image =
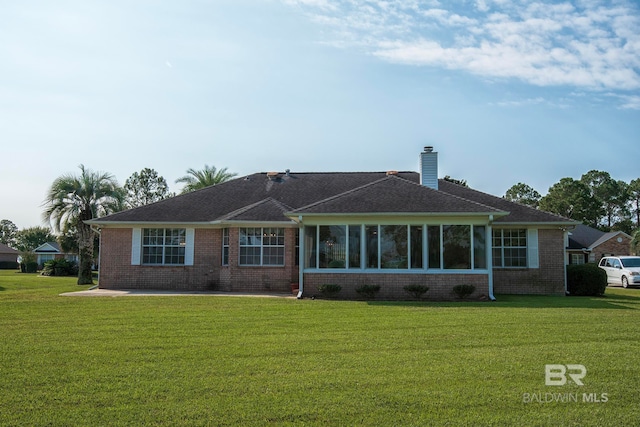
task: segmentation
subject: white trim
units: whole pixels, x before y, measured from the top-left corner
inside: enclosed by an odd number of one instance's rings
[[[142,228],[132,228],[132,236],[131,259],[131,265],[141,265],[141,257],[142,235]]]
[[[488,272],[488,285],[489,299],[494,302],[496,299],[494,295],[493,264],[493,228],[491,223],[486,226],[486,239],[485,243],[486,249],[486,260]]]
[[[191,228],[187,228],[185,232],[185,257],[184,266],[190,266],[194,265],[194,241],[195,229]]]
[[[538,229],[527,229],[527,258],[528,256],[527,265],[528,268],[537,269],[539,268],[539,256],[538,233]]]

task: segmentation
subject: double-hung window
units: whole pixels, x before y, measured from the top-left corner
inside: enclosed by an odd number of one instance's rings
[[[493,229],[493,259],[494,267],[527,267],[527,229]]]
[[[186,229],[173,229],[151,228],[143,230],[142,241],[142,263],[150,265],[185,265]]]
[[[285,250],[284,241],[284,228],[241,228],[239,232],[239,251],[240,249],[239,262],[240,265],[262,265],[283,266]]]

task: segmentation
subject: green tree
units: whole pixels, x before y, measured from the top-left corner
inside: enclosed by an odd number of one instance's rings
[[[636,230],[636,231],[631,242],[631,252],[635,254],[636,255],[640,255],[640,228]]]
[[[523,183],[519,182],[507,190],[504,197],[505,199],[522,204],[535,208],[538,208],[540,201],[542,197],[535,189],[528,185]]]
[[[172,196],[169,192],[166,180],[153,169],[145,168],[139,172],[134,172],[126,181],[124,187],[126,194],[126,203],[128,208],[133,208],[150,204],[167,198]]]
[[[599,207],[596,203],[595,205],[589,195],[589,189],[583,182],[567,177],[560,180],[550,188],[547,195],[541,198],[539,208],[542,210],[553,213],[572,219],[585,222],[585,220],[591,216],[590,212]]]
[[[204,170],[187,169],[187,175],[178,178],[175,182],[178,183],[183,183],[186,185],[182,190],[182,194],[190,192],[210,186],[219,184],[228,180],[236,176],[238,174],[228,172],[226,167],[219,170],[214,166],[209,166],[205,164]]]
[[[599,204],[599,209],[590,210],[588,213],[589,217],[587,220],[592,226],[604,228],[610,230],[616,219],[624,217],[628,199],[627,184],[622,181],[617,181],[612,178],[608,172],[592,170],[582,175],[580,181],[584,183],[589,190],[589,197],[593,199],[593,202]]]
[[[16,246],[16,236],[18,229],[16,225],[11,221],[6,219],[0,220],[0,242],[13,248],[17,247]]]
[[[52,224],[54,230],[58,232],[75,227],[77,231],[79,262],[78,285],[93,283],[92,276],[95,231],[85,221],[100,217],[121,210],[124,206],[124,192],[115,179],[111,174],[100,172],[94,172],[80,165],[80,176],[69,174],[58,177],[52,184],[47,194],[43,218]]]
[[[31,251],[43,244],[49,242],[55,242],[56,238],[51,232],[50,228],[35,226],[36,227],[31,227],[20,230],[16,233],[16,249],[20,251],[27,252]]]

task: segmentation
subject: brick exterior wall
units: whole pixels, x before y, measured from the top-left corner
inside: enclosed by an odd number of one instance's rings
[[[516,268],[494,268],[494,294],[527,294],[560,295],[564,294],[565,273],[564,256],[564,232],[559,229],[539,229],[538,234],[539,260],[539,268],[524,269]]]
[[[238,245],[232,242],[238,242],[238,228],[230,228],[230,250],[228,266],[222,266],[222,229],[196,229],[194,235],[194,266],[148,266],[131,264],[132,229],[104,228],[101,233],[101,257],[99,287],[113,289],[156,289],[179,290],[216,290],[240,292],[272,291],[277,292],[291,292],[291,282],[298,283],[298,268],[295,264],[295,229],[285,229],[285,266],[264,267],[238,266]]]
[[[450,300],[456,298],[452,291],[453,286],[460,284],[473,284],[477,289],[468,299],[488,299],[488,276],[480,274],[465,274],[461,275],[455,274],[388,274],[382,273],[378,274],[342,273],[314,273],[305,275],[303,285],[303,297],[322,296],[317,287],[326,284],[338,284],[343,287],[338,295],[339,299],[359,299],[363,298],[356,292],[357,287],[367,284],[381,286],[376,298],[380,300],[408,300],[412,297],[404,291],[403,287],[407,285],[418,284],[429,286],[429,290],[423,297],[429,300]]]
[[[594,248],[592,252],[589,257],[589,262],[593,262],[598,263],[603,256],[616,255],[616,256],[631,255],[631,240],[625,236],[618,236],[622,238],[622,242],[618,242],[616,237],[612,238],[598,246]]]
[[[285,228],[285,266],[239,266],[238,228],[230,228],[229,265],[222,266],[222,229],[196,229],[194,235],[194,266],[148,266],[131,264],[132,229],[128,228],[104,228],[101,233],[100,277],[99,284],[101,288],[122,289],[216,290],[234,292],[292,292],[292,284],[299,282],[299,270],[295,262],[296,251],[295,240],[296,229]],[[350,299],[360,298],[355,289],[364,284],[378,284],[382,287],[377,298],[383,300],[405,300],[410,298],[402,288],[411,284],[426,284],[430,289],[424,296],[428,299],[454,299],[451,290],[456,284],[473,284],[477,291],[469,298],[478,299],[488,296],[488,276],[483,274],[415,274],[375,273],[323,273],[306,273],[304,279],[304,296],[320,295],[316,288],[323,284],[339,284],[343,287],[339,298]],[[494,269],[494,294],[564,294],[564,240],[562,230],[539,230],[539,269]]]

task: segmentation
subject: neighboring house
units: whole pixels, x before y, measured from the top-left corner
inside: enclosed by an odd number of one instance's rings
[[[602,257],[614,255],[630,255],[631,243],[632,237],[622,231],[610,232],[604,232],[599,230],[582,224],[578,224],[574,229],[569,231],[567,249],[567,264],[598,263]]]
[[[325,284],[342,285],[341,298],[358,298],[356,288],[365,284],[380,284],[379,299],[407,299],[403,287],[412,284],[429,285],[428,298],[451,298],[453,285],[472,284],[476,287],[475,297],[493,298],[494,293],[541,294],[563,294],[565,290],[565,265],[564,258],[566,231],[576,225],[573,221],[437,178],[437,154],[429,146],[420,155],[420,173],[412,172],[284,173],[257,173],[149,205],[88,221],[101,230],[100,287],[118,289],[135,288],[200,290],[215,289],[233,292],[284,291],[299,287],[299,296],[319,295],[318,286]]]
[[[0,263],[4,264],[6,263],[14,263],[10,266],[14,269],[17,264],[17,260],[19,255],[18,251],[0,242]],[[5,265],[11,265],[7,264]]]
[[[42,267],[46,262],[55,259],[59,259],[63,258],[72,261],[77,262],[78,258],[77,254],[62,253],[60,246],[57,242],[46,242],[31,251],[37,255],[37,262],[38,266]]]

